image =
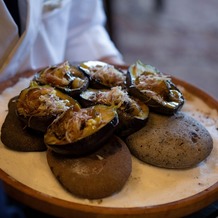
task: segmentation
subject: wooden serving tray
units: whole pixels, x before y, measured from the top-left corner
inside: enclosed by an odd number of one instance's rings
[[[182,197],[175,200],[168,199],[168,202],[153,204],[146,204],[137,206],[137,203],[131,206],[109,206],[101,202],[84,200],[80,199],[75,201],[69,197],[63,198],[55,194],[56,190],[49,190],[49,181],[45,181],[45,184],[48,185],[48,189],[45,193],[44,186],[41,190],[40,184],[34,176],[36,176],[34,172],[38,166],[36,162],[34,162],[34,167],[30,161],[27,168],[23,170],[23,165],[14,163],[14,169],[7,171],[4,166],[2,168],[1,163],[12,162],[16,160],[6,159],[13,153],[14,156],[14,151],[7,150],[6,152],[9,156],[0,156],[0,178],[3,182],[7,193],[16,200],[28,206],[51,215],[59,217],[87,217],[91,218],[98,217],[138,217],[136,218],[145,217],[151,218],[162,217],[180,217],[188,215],[201,209],[218,200],[218,179],[210,184],[204,189],[191,194],[187,197]],[[175,78],[173,78],[174,82],[178,85],[182,86],[187,92],[194,96],[198,96],[207,106],[217,111],[218,109],[218,101],[209,96],[208,94],[196,87],[188,83]],[[27,72],[25,73],[5,82],[0,84],[0,92],[3,92],[6,88],[14,85],[21,76],[27,77],[31,76],[35,72]],[[24,181],[18,178],[19,171],[23,172],[26,171],[30,178]],[[41,176],[39,180],[47,179],[47,174],[51,174],[52,172],[41,169]],[[18,158],[28,158],[29,154],[17,152]],[[171,188],[166,190],[171,190],[168,194],[175,192],[175,196],[178,193],[174,189],[175,182]],[[154,194],[157,199],[162,195],[161,191]],[[0,152],[6,149],[0,141]],[[111,201],[115,200],[119,196],[119,192],[117,195],[111,197]],[[120,198],[128,202],[128,195]],[[35,182],[35,186],[30,185],[34,177]],[[42,162],[46,162],[42,151]],[[214,146],[218,151],[218,143],[216,142]],[[163,170],[170,173],[174,173],[173,171],[164,169]],[[189,181],[187,178],[187,184],[183,183],[189,187]],[[155,167],[151,168],[149,170],[156,169]],[[218,161],[214,165],[218,166]],[[202,168],[200,164],[197,168]],[[9,102],[5,102],[6,106]],[[203,164],[208,164],[207,162]],[[142,187],[142,192],[144,188]],[[209,172],[208,175],[210,177]]]

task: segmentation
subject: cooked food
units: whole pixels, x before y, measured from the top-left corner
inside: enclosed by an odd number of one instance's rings
[[[38,86],[33,82],[29,87],[21,91],[17,101],[17,114],[20,119],[29,127],[35,130],[45,132],[48,126],[57,116],[71,107],[74,107],[75,110],[80,108],[79,104],[72,98],[68,95],[63,93],[56,89],[50,86]]]
[[[206,128],[194,119],[186,114],[181,112],[179,112],[171,116],[166,116],[153,113],[150,113],[148,121],[145,127],[130,136],[125,140],[132,154],[142,161],[159,167],[181,169],[186,168],[190,168],[195,166],[208,157],[212,150],[213,146],[213,141],[209,133]]]
[[[146,103],[153,111],[163,114],[171,115],[177,111],[182,107],[184,103],[184,99],[182,94],[178,88],[173,84],[170,77],[160,72],[152,66],[146,65],[139,61],[135,62],[137,63],[131,65],[128,69],[127,76],[127,87],[129,92],[134,96],[140,99]]]
[[[213,148],[213,141],[207,129],[194,119],[179,111],[184,103],[184,96],[172,81],[170,76],[163,74],[153,67],[137,61],[128,68],[127,73],[123,72],[116,67],[103,62],[95,61],[82,62],[78,67],[72,66],[67,62],[46,68],[36,73],[28,88],[23,89],[17,97],[11,99],[8,106],[9,110],[1,130],[1,139],[7,148],[19,151],[47,151],[47,162],[54,176],[67,191],[80,198],[99,199],[110,196],[118,192],[123,188],[131,173],[132,169],[131,153],[137,158],[145,163],[164,168],[177,169],[184,169],[194,167],[207,158]],[[139,162],[134,158],[135,163]],[[140,168],[135,167],[136,171]]]
[[[147,124],[146,123],[149,117],[149,109],[147,105],[143,102],[137,98],[131,97],[131,100],[123,103],[125,104],[118,109],[118,114],[120,122],[116,131],[116,134],[120,137],[124,139],[125,138],[131,134],[137,131]]]
[[[113,133],[115,129],[119,122],[117,112],[113,107],[109,107],[104,105],[98,105],[91,107],[87,108],[83,108],[76,112],[73,108],[70,108],[59,116],[58,118],[54,120],[47,130],[44,137],[45,144],[49,147],[56,152],[63,154],[70,155],[81,155],[86,154],[95,150],[105,142]]]
[[[126,102],[130,102],[131,100],[127,92],[128,91],[123,90],[122,87],[118,86],[114,87],[110,88],[112,89],[92,89],[90,88],[81,93],[80,96],[79,103],[80,101],[81,105],[85,107],[94,105],[98,104],[102,104],[110,106],[114,106],[114,107],[118,108]]]
[[[57,88],[67,93],[71,96],[75,96],[77,95],[87,88],[88,86],[89,81],[87,76],[75,66],[71,66],[68,61],[58,65],[48,67],[40,71],[36,74],[35,75],[34,80],[41,85],[49,85]]]
[[[149,111],[148,107],[143,102],[128,95],[127,91],[123,90],[119,85],[110,89],[88,89],[80,94],[80,98],[79,102],[84,106],[89,106],[99,104],[104,104],[109,106],[113,106],[117,110],[119,118],[119,124],[116,133],[121,137],[126,137],[132,133],[138,130],[143,126],[144,126],[148,117]]]
[[[24,123],[17,119],[16,110],[16,104],[18,97],[19,96],[16,96],[9,101],[8,106],[8,113],[2,126],[1,131],[1,140],[5,146],[6,146],[11,149],[19,151],[42,151],[46,150],[46,146],[44,142],[43,134],[39,132],[39,133],[36,132],[27,127]]]
[[[79,67],[89,78],[90,82],[90,87],[93,88],[101,89],[106,88],[110,88],[116,86],[126,87],[125,86],[126,80],[126,75],[119,69],[118,69],[114,66],[103,62],[97,61],[86,61],[88,62],[81,63]]]
[[[77,196],[82,198],[95,199],[99,199],[107,197],[112,195],[118,192],[122,189],[125,184],[131,173],[132,167],[131,155],[126,145],[118,138],[115,137],[105,144],[99,149],[89,155],[83,157],[77,158],[67,157],[56,153],[49,149],[48,148],[47,155],[47,160],[50,167],[54,175],[62,185],[66,189],[73,194]]]

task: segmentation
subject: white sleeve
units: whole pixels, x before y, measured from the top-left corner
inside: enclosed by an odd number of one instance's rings
[[[103,8],[102,1],[98,0],[84,0],[80,1],[76,0],[72,2],[72,6],[71,10],[72,16],[69,21],[69,29],[66,47],[66,51],[65,58],[67,60],[79,61],[92,60],[96,60],[103,57],[110,56],[121,56],[121,55],[114,44],[111,40],[104,26],[106,18],[104,12]]]

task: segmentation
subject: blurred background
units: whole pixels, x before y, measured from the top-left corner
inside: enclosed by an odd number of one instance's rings
[[[218,40],[218,0],[182,0],[118,0],[108,0],[106,3],[110,13],[108,15],[109,30],[116,45],[123,55],[125,62],[131,64],[139,59],[144,63],[153,65],[161,71],[178,77],[199,87],[218,100]]]

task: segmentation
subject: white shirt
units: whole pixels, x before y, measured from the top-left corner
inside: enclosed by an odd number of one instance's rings
[[[16,74],[27,70],[36,69],[50,65],[56,64],[66,60],[74,62],[79,62],[87,60],[94,60],[108,56],[120,56],[120,54],[109,37],[104,27],[105,19],[105,15],[102,9],[102,2],[98,0],[18,0],[21,18],[21,27],[22,35],[18,37],[18,29],[10,13],[2,0],[0,0],[0,82]]]

